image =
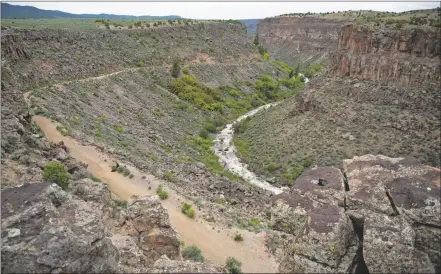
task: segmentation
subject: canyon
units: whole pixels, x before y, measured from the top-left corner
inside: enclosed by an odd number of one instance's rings
[[[173,24],[147,28],[105,29],[92,20],[82,28],[62,28],[56,25],[38,29],[2,26],[2,145],[2,272],[87,272],[162,273],[166,272],[235,273],[228,261],[232,257],[240,261],[243,272],[362,273],[378,272],[437,273],[441,268],[439,240],[441,236],[440,203],[440,124],[439,120],[440,30],[431,26],[362,24],[354,18],[331,15],[286,15],[260,20],[255,36],[268,55],[260,53],[243,24],[232,21],[216,22],[198,21],[188,24]],[[68,187],[49,183],[45,174],[48,164],[62,163],[69,180]],[[206,260],[190,259],[186,252],[193,245],[199,248]],[[192,205],[194,216],[188,215],[182,207],[186,202]],[[159,187],[168,193],[164,200],[158,192]]]

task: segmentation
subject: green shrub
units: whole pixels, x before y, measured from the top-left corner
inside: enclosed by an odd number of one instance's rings
[[[63,190],[67,189],[69,185],[70,174],[65,171],[65,167],[63,163],[59,162],[50,162],[45,165],[43,172],[43,180],[46,182],[51,183],[55,183],[60,186]]]
[[[185,260],[189,260],[203,263],[205,260],[204,256],[202,254],[202,250],[197,247],[193,245],[183,248],[182,255]]]
[[[170,71],[172,76],[175,78],[179,78],[178,77],[180,73],[180,61],[179,59],[175,59],[173,62],[172,66]]]
[[[63,136],[65,136],[69,135],[69,131],[63,126],[58,125],[56,128]]]
[[[191,218],[193,218],[195,215],[195,210],[192,208],[190,208],[186,213],[187,216]]]
[[[200,83],[191,75],[183,74],[181,77],[171,82],[168,87],[172,93],[176,94],[180,99],[187,101],[197,106],[206,110],[217,111],[222,114],[224,110],[222,103],[222,94],[217,89],[213,89],[206,86]]]
[[[115,129],[118,133],[124,134],[125,132],[125,131],[121,126],[117,125],[116,124]]]
[[[237,241],[243,241],[243,238],[241,234],[237,233],[236,233],[234,237],[234,240]]]
[[[260,221],[256,218],[251,218],[248,222],[249,225],[253,227],[260,227],[261,225]]]
[[[194,209],[193,209],[191,204],[189,203],[184,202],[182,205],[181,212],[188,216],[188,217],[193,218],[195,214],[195,213]]]
[[[172,173],[173,172],[165,171],[163,175],[163,179],[171,182],[175,182],[176,180],[176,176]]]
[[[259,38],[257,33],[256,32],[253,43],[257,46],[259,45]]]
[[[209,132],[206,130],[208,129],[202,128],[199,133],[199,135],[201,138],[208,139],[209,135]]]
[[[161,185],[159,185],[156,190],[156,192],[160,199],[163,200],[168,198],[168,192],[164,190],[163,191],[163,186]]]
[[[228,272],[229,273],[234,274],[238,274],[242,273],[241,267],[242,265],[242,263],[233,257],[228,257],[226,261],[226,268]]]
[[[308,158],[304,160],[302,164],[303,167],[306,168],[310,167],[312,165],[313,161],[311,158]]]
[[[131,173],[129,169],[125,166],[121,165],[114,165],[111,167],[112,171],[115,171],[121,174],[126,177],[130,175],[131,175]]]

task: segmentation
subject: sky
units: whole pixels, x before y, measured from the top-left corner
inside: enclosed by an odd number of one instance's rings
[[[84,13],[93,14],[105,13],[123,15],[152,15],[156,16],[173,15],[179,15],[185,18],[200,19],[257,19],[289,13],[310,12],[325,12],[351,10],[369,10],[399,12],[418,9],[426,9],[440,7],[440,2],[400,2],[396,1],[394,2],[9,2],[10,4],[19,5],[27,5],[36,7],[41,9],[56,10],[78,14]]]

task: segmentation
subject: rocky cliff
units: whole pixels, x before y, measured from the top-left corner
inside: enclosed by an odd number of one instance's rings
[[[285,254],[279,268],[282,273],[320,273],[324,272],[353,273],[432,273],[441,271],[440,250],[439,242],[441,234],[439,170],[422,165],[413,159],[391,158],[379,155],[365,155],[344,161],[344,174],[338,169],[326,167],[313,168],[304,172],[289,191],[274,197],[274,205],[272,215],[275,229],[285,235]]]
[[[2,211],[2,262],[1,269],[3,273],[46,272],[133,273],[194,272],[211,273],[219,271],[209,265],[182,260],[178,235],[171,227],[167,212],[155,196],[134,196],[128,202],[127,208],[116,207],[111,199],[111,193],[104,184],[92,182],[89,178],[75,184],[69,194],[55,184],[35,183],[7,189],[2,191],[1,207]]]
[[[338,50],[332,54],[331,61],[331,72],[339,76],[349,76],[361,79],[371,79],[383,83],[406,87],[419,87],[424,88],[439,89],[440,73],[440,63],[439,59],[440,51],[440,30],[433,27],[426,27],[407,26],[400,29],[391,26],[387,27],[380,27],[349,25],[345,25],[341,30],[338,40]]]
[[[281,17],[267,18],[259,22],[257,32],[259,40],[268,50],[271,56],[288,64],[294,66],[299,62],[305,64],[318,62],[326,60],[329,53],[337,48],[339,31],[343,23],[339,20],[326,19],[313,17],[303,17],[292,16],[288,17]]]

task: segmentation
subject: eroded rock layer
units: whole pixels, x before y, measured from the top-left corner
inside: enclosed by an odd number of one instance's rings
[[[440,63],[439,59],[440,51],[440,30],[432,27],[405,27],[401,29],[391,28],[375,28],[367,26],[346,25],[342,27],[338,40],[338,50],[331,56],[331,72],[339,76],[350,76],[362,79],[370,79],[389,84],[405,87],[419,87],[424,88],[439,89],[440,73]]]

